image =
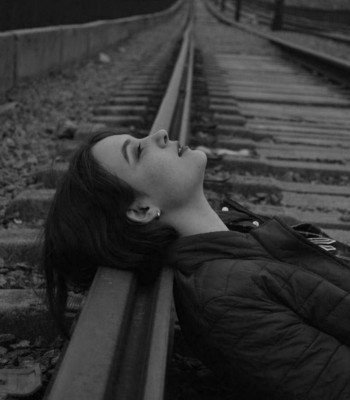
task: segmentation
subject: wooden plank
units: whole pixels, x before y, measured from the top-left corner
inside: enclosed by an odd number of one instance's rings
[[[310,76],[302,75],[304,76],[298,76],[298,79],[293,79],[293,75],[289,76],[280,76],[278,80],[271,79],[267,81],[261,79],[258,74],[249,73],[249,77],[244,74],[233,71],[234,72],[223,76],[231,82],[239,83],[240,82],[246,84],[249,82],[258,84],[262,82],[267,83],[274,85],[282,85],[280,84],[294,85],[292,84],[299,85],[305,84],[306,85],[317,86],[319,80],[314,77]],[[328,84],[325,84],[326,87],[332,87]],[[272,78],[271,74],[267,75]],[[344,90],[343,88],[339,90]],[[283,77],[283,81],[281,80]]]
[[[227,191],[235,191],[241,193],[247,193],[268,192],[278,193],[283,192],[293,192],[303,194],[326,195],[341,196],[346,197],[350,200],[350,185],[329,185],[306,182],[308,183],[285,181],[281,180],[275,177],[267,176],[252,176],[242,175],[238,174],[231,174],[228,180],[220,183],[219,184],[224,186]],[[216,174],[208,168],[207,175],[205,178],[205,183],[208,184],[208,176],[211,177]],[[211,184],[214,182],[209,180]]]
[[[235,74],[240,76],[243,80],[247,79],[265,80],[265,82],[276,82],[277,79],[280,83],[285,82],[296,82],[296,79],[298,79],[300,84],[302,82],[310,83],[309,75],[297,73],[291,71],[289,74],[276,71],[272,73],[273,72],[267,71],[265,72],[260,70],[259,75],[256,72],[244,70],[237,70],[234,68],[229,68],[223,65],[219,65],[219,67],[227,70],[234,76]]]
[[[336,150],[326,149],[316,149],[312,148],[300,150],[301,149],[293,149],[292,147],[289,149],[277,150],[276,148],[266,149],[262,149],[257,146],[256,150],[259,156],[263,158],[274,160],[299,161],[310,161],[326,163],[336,163],[345,165],[349,163],[350,159],[350,153],[340,153]]]
[[[303,143],[309,145],[313,145],[329,147],[329,148],[334,147],[340,147],[348,149],[350,148],[350,141],[346,142],[344,142],[340,140],[324,139],[320,139],[304,138],[301,137],[297,138],[289,136],[285,135],[287,136],[281,137],[280,137],[275,141],[277,142],[294,144],[297,143]]]
[[[344,99],[328,97],[324,96],[314,96],[302,94],[290,94],[268,93],[240,91],[235,89],[231,86],[233,95],[234,94],[238,101],[252,102],[257,103],[267,102],[278,103],[278,107],[282,107],[281,103],[290,105],[291,104],[298,104],[310,106],[310,108],[314,105],[325,107],[337,106],[338,107],[350,107],[350,101]],[[337,114],[342,111],[334,109],[331,113],[331,118],[335,113]],[[315,110],[313,111],[317,114],[322,111],[320,108],[319,112]],[[266,105],[262,104],[262,108],[266,109]],[[270,113],[274,112],[270,109]],[[304,110],[307,112],[309,110]]]
[[[259,60],[263,61],[267,61],[269,62],[274,58],[269,55],[265,55],[247,54],[238,54],[234,56],[236,57],[235,58],[242,60],[254,61],[255,60],[259,61]],[[217,57],[221,57],[226,56],[227,58],[231,58],[232,56],[230,53],[229,55],[222,53],[218,52],[216,56]]]
[[[243,70],[246,74],[247,72],[262,73],[270,72],[273,73],[293,74],[296,72],[288,66],[280,65],[269,64],[253,65],[249,63],[237,63],[234,59],[228,60],[219,60],[219,66],[224,68],[229,67],[230,69],[234,69],[237,71]]]
[[[328,148],[315,146],[313,147],[302,145],[297,145],[292,146],[288,145],[261,141],[259,142],[253,140],[243,139],[235,139],[233,140],[224,140],[220,141],[220,147],[226,147],[233,150],[244,148],[248,148],[255,149],[258,153],[264,157],[273,157],[277,154],[282,157],[298,157],[303,158],[307,157],[312,158],[322,157],[337,160],[350,160],[350,154],[347,149],[337,148]]]
[[[303,93],[313,91],[317,93],[321,93],[327,95],[331,95],[338,96],[340,95],[349,96],[349,91],[341,90],[334,91],[334,87],[325,85],[321,87],[313,83],[306,84],[302,84],[298,82],[292,82],[283,84],[282,86],[280,82],[271,82],[267,83],[263,81],[259,80],[253,82],[250,80],[245,81],[238,78],[228,77],[224,77],[224,82],[222,78],[218,79],[212,79],[207,82],[209,86],[217,84],[222,84],[227,86],[227,84],[231,84],[238,88],[243,88],[246,90],[257,90],[257,89],[281,92],[297,91]]]
[[[345,120],[349,120],[350,116],[349,109],[338,108],[331,105],[327,107],[322,106],[306,105],[302,104],[302,106],[296,105],[286,105],[282,103],[278,100],[279,96],[276,96],[276,104],[267,104],[264,102],[259,102],[259,104],[251,103],[253,104],[245,103],[240,105],[242,110],[246,110],[247,112],[254,113],[254,112],[265,115],[275,114],[289,116],[316,117],[322,117],[329,120],[335,119],[334,124],[340,119]],[[349,126],[348,129],[350,131]]]
[[[257,131],[261,130],[264,131],[273,131],[299,134],[308,135],[315,135],[344,138],[345,139],[349,137],[350,129],[346,125],[342,126],[336,126],[328,124],[307,124],[300,122],[289,121],[287,124],[282,122],[276,125],[271,126],[270,124],[261,122],[249,121],[249,125]]]
[[[333,175],[331,176],[341,175],[350,176],[350,165],[341,165],[329,163],[322,163],[298,161],[263,160],[260,160],[249,158],[244,159],[235,157],[236,156],[224,155],[221,162],[229,170],[236,171],[237,168],[241,168],[247,171],[258,171],[262,174],[272,173],[276,174],[291,171],[296,171],[301,173],[305,172],[310,173],[317,173],[323,175]]]
[[[297,208],[314,210],[317,209],[324,212],[335,211],[339,212],[342,216],[349,208],[350,200],[350,196],[334,196],[331,194],[324,194],[322,195],[318,193],[317,194],[289,192],[282,192],[283,196],[281,202],[282,205],[288,207],[297,207]]]
[[[307,91],[308,95],[321,96],[328,96],[332,98],[339,98],[339,93],[332,92],[326,88],[322,88],[320,91],[319,88],[314,86],[310,86],[309,88],[305,88],[305,85],[296,86],[294,85],[285,85],[281,86],[273,85],[260,85],[253,83],[250,85],[245,85],[241,83],[235,82],[226,81],[221,83],[222,87],[234,87],[235,94],[243,91],[249,93],[276,94],[287,94],[304,95]],[[208,85],[209,88],[218,84],[213,83]]]
[[[307,121],[300,121],[300,129],[292,129],[297,126],[296,121],[287,120],[280,120],[272,118],[268,119],[255,118],[247,118],[246,122],[250,129],[256,132],[270,132],[274,135],[281,135],[283,136],[287,134],[296,136],[305,135],[305,137],[333,138],[333,134],[328,132],[334,128],[334,139],[338,139],[346,141],[349,140],[349,135],[348,131],[344,130],[341,132],[339,132],[339,128],[345,127],[345,124],[341,125],[327,126],[328,131],[320,129],[319,129],[322,125],[315,122]],[[316,128],[314,132],[306,130],[304,132],[302,128],[309,128],[311,127]],[[288,125],[290,126],[290,129],[287,129]]]
[[[270,115],[261,116],[247,115],[249,123],[258,125],[265,124],[265,126],[273,125],[278,126],[282,126],[287,124],[291,126],[298,125],[302,126],[319,127],[321,128],[322,126],[329,129],[343,129],[344,134],[349,131],[345,128],[347,128],[347,122],[345,121],[334,120],[330,121],[325,118],[323,120],[315,118],[307,118],[301,115],[289,116],[283,119],[276,113],[276,114],[269,116]],[[242,113],[244,116],[244,112],[242,109]]]

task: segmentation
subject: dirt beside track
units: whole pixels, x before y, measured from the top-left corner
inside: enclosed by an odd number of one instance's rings
[[[0,151],[1,155],[0,164],[0,221],[3,216],[4,208],[15,195],[32,183],[31,175],[40,168],[51,165],[56,153],[56,145],[59,141],[56,135],[59,124],[69,120],[79,124],[87,121],[92,118],[92,111],[94,106],[108,100],[111,95],[118,93],[118,88],[131,77],[164,48],[163,42],[165,36],[170,41],[179,34],[179,22],[185,17],[182,13],[173,20],[164,24],[155,26],[131,37],[116,47],[103,52],[109,57],[109,61],[100,61],[98,54],[94,59],[76,66],[72,66],[59,73],[51,74],[47,77],[22,83],[16,88],[8,92],[7,97],[8,102],[0,106]]]

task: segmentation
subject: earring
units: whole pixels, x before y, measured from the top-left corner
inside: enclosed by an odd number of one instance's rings
[[[160,216],[161,214],[161,213],[158,209],[158,211],[156,215],[157,220]]]

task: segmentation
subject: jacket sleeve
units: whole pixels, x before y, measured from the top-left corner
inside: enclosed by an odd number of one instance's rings
[[[350,347],[350,294],[335,284],[321,276],[300,266],[278,262],[279,263],[268,262],[263,268],[257,276],[253,277],[254,283],[266,297],[275,300],[276,302],[284,304],[303,320],[308,321],[309,324],[335,338],[346,345]]]
[[[207,337],[207,345],[229,370],[229,376],[233,379],[243,377],[258,389],[271,394],[271,398],[319,400],[350,400],[350,349],[330,335],[312,326],[305,321],[286,305],[280,304],[271,299],[250,298],[232,295],[226,295],[209,301],[205,308],[205,314],[217,317],[210,328]]]

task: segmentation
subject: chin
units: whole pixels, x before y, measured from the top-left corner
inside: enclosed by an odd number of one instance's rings
[[[201,150],[197,149],[193,150],[190,150],[194,153],[192,154],[195,155],[198,159],[202,159],[206,166],[207,160],[207,156],[205,152]]]
[[[207,157],[206,153],[205,153],[202,151],[198,150],[201,154],[201,158],[203,170],[205,170],[207,163],[208,158]]]
[[[199,151],[201,152],[201,157],[198,163],[198,167],[200,171],[200,177],[203,183],[204,180],[205,172],[207,164],[207,155],[203,152]]]
[[[206,171],[207,160],[207,156],[203,151],[199,150],[191,150],[191,154],[189,154],[191,160],[191,164],[194,166],[193,172],[197,175],[198,179],[204,179],[205,169]]]

